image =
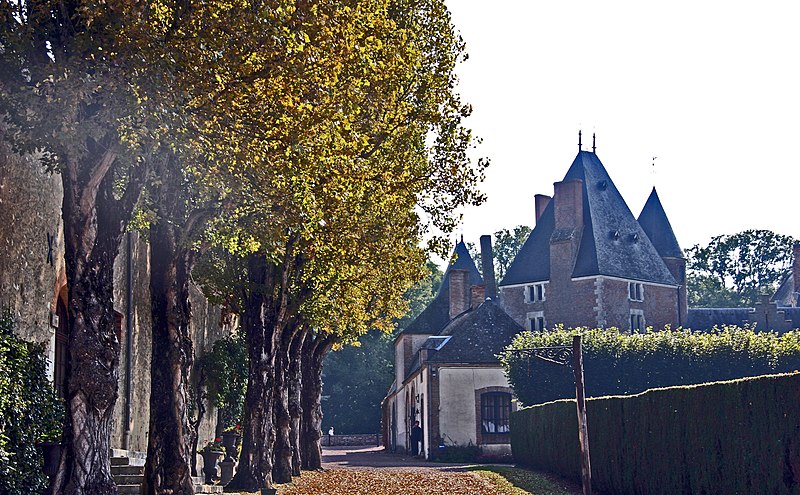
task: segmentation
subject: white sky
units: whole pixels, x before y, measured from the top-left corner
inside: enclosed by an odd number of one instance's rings
[[[597,132],[597,153],[636,217],[655,184],[682,249],[708,242],[713,235],[730,234],[754,227],[800,238],[798,160],[800,124],[800,2],[679,1],[663,2],[631,1],[447,0],[454,22],[466,42],[469,60],[459,66],[461,95],[475,110],[467,123],[483,141],[476,154],[493,160],[482,188],[489,198],[481,207],[465,209],[462,230],[465,240],[477,243],[480,235],[521,224],[534,225],[533,194],[552,195],[553,183],[561,180],[577,153],[577,132],[582,128],[584,149],[591,149],[591,132]]]

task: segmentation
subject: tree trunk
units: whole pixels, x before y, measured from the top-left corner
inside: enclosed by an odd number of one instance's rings
[[[112,148],[115,138],[111,136],[102,143],[88,141],[85,156],[80,159],[66,158],[62,179],[64,192],[62,212],[65,241],[65,261],[68,284],[69,359],[67,369],[66,413],[64,439],[66,444],[53,486],[53,493],[72,495],[104,495],[118,493],[110,471],[110,442],[112,415],[118,395],[120,344],[116,333],[113,292],[113,267],[127,222],[141,190],[140,183],[133,177],[120,199],[115,198],[113,168],[117,157]]]
[[[258,254],[253,254],[248,257],[247,266],[249,289],[243,298],[242,321],[249,353],[249,366],[247,390],[245,397],[241,453],[237,472],[224,491],[244,491],[251,492],[272,487],[272,444],[274,440],[273,423],[273,393],[275,378],[274,369],[276,350],[273,339],[273,329],[267,327],[265,319],[266,299],[263,288],[268,284],[268,268],[265,256]]]
[[[180,227],[170,219],[181,208],[175,202],[180,195],[172,191],[160,191],[160,220],[151,228],[150,273],[152,332],[150,418],[144,489],[146,495],[176,493],[193,494],[190,457],[192,433],[188,413],[189,374],[193,358],[192,344],[189,330],[190,312],[189,289],[190,253],[187,246],[182,244]],[[166,182],[162,189],[172,187],[163,170],[160,175]],[[173,200],[163,201],[167,196]]]
[[[295,322],[283,331],[276,363],[276,377],[274,395],[275,399],[273,412],[274,416],[276,438],[273,453],[274,457],[273,474],[273,481],[277,483],[287,483],[292,481],[292,460],[291,423],[289,389],[289,382],[290,348],[298,325]]]
[[[320,440],[322,435],[322,423],[323,417],[321,404],[322,380],[322,366],[324,358],[334,343],[334,338],[330,336],[317,335],[312,339],[307,337],[303,348],[302,401],[302,410],[303,418],[301,428],[302,468],[306,470],[316,470],[322,468],[322,456]]]
[[[290,358],[288,374],[288,392],[290,423],[290,440],[292,451],[292,476],[300,476],[301,467],[302,463],[301,458],[301,449],[300,438],[301,434],[302,402],[302,353],[303,345],[307,335],[308,331],[305,327],[297,333],[292,341],[290,349]]]

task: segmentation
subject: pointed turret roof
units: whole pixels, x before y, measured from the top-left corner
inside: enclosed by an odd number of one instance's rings
[[[603,275],[639,281],[672,285],[678,285],[646,234],[633,215],[596,154],[588,151],[580,151],[562,180],[566,181],[578,179],[582,181],[584,228],[572,278]],[[507,271],[501,286],[547,281],[550,277],[550,240],[555,226],[554,202],[550,201],[529,237]]]
[[[402,334],[426,334],[437,335],[449,322],[449,284],[451,271],[457,269],[468,270],[468,286],[483,284],[483,280],[462,238],[456,245],[451,260],[443,276],[441,285],[435,297],[416,319],[403,330]]]
[[[679,245],[655,188],[654,187],[643,208],[639,216],[638,221],[642,228],[661,257],[684,258],[683,252]]]

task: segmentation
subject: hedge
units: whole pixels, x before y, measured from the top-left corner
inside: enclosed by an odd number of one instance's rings
[[[593,486],[597,493],[621,495],[630,494],[760,494],[800,494],[800,373],[790,373],[699,385],[655,389],[634,396],[587,399],[587,412]],[[511,439],[514,458],[519,464],[580,480],[580,461],[577,436],[577,420],[574,400],[560,400],[523,409],[511,415]]]
[[[694,384],[785,372],[800,369],[800,332],[794,331],[779,335],[772,332],[756,332],[748,328],[726,327],[708,332],[695,332],[679,329],[630,334],[620,332],[615,329],[582,329],[566,330],[562,328],[546,332],[524,332],[519,334],[501,357],[508,378],[518,399],[525,404],[531,405],[575,396],[573,376],[568,368],[514,354],[513,349],[571,344],[573,334],[583,334],[585,382],[586,394],[591,397],[634,394],[652,388]]]
[[[40,493],[48,487],[47,480],[42,471],[43,465],[42,454],[36,444],[41,441],[52,439],[52,435],[60,435],[63,419],[63,405],[57,397],[47,376],[47,363],[43,346],[23,341],[13,335],[14,323],[8,311],[0,313],[0,494],[9,495]]]

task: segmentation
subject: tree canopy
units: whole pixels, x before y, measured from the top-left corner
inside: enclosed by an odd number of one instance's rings
[[[758,302],[760,294],[773,294],[788,272],[793,258],[792,250],[796,239],[766,230],[748,230],[735,234],[714,236],[707,246],[696,245],[686,251],[688,262],[688,286],[690,307],[728,307],[753,306]]]

